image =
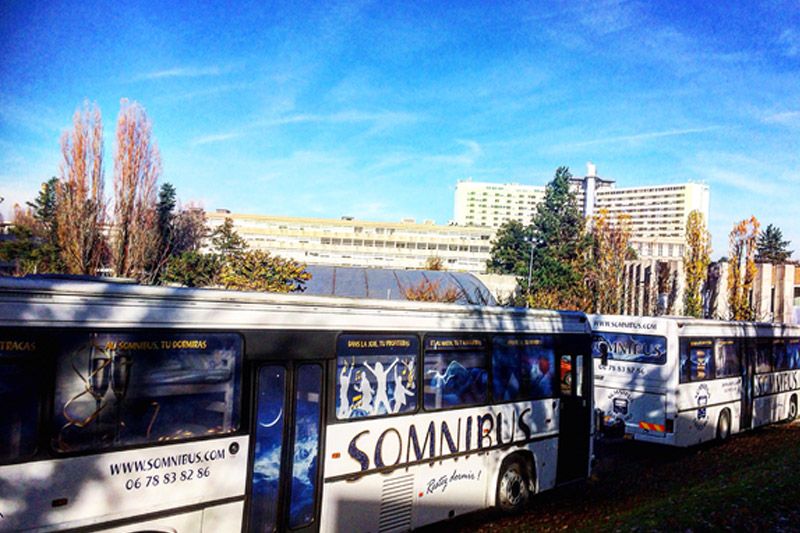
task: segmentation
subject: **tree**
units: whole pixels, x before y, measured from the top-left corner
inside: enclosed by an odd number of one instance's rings
[[[764,232],[759,235],[757,242],[757,246],[756,261],[777,264],[781,264],[787,262],[792,255],[793,251],[788,249],[790,242],[783,240],[782,231],[770,223]]]
[[[15,204],[13,224],[8,231],[12,238],[7,240],[0,241],[0,259],[10,262],[15,263],[15,274],[19,276],[30,274],[52,272],[58,272],[61,267],[60,258],[57,247],[46,243],[43,237],[45,231],[41,223],[35,217],[34,211],[30,208],[24,209]]]
[[[629,245],[632,229],[631,217],[627,214],[611,215],[607,209],[600,209],[591,222],[592,256],[594,260],[589,277],[592,289],[594,311],[598,313],[605,313],[618,314],[622,312],[624,301],[624,283],[625,261],[631,257],[632,253]]]
[[[60,166],[60,178],[56,189],[55,212],[58,240],[66,272],[74,274],[96,274],[102,262],[105,246],[102,232],[105,223],[106,207],[103,190],[104,186],[103,151],[103,126],[99,109],[95,104],[90,108],[85,101],[83,111],[77,110],[73,117],[73,127],[71,132],[64,132],[61,139],[62,160]]]
[[[423,266],[423,270],[440,271],[446,271],[443,258],[436,255],[432,255],[427,258]]]
[[[585,282],[585,276],[588,266],[587,256],[590,242],[589,236],[584,233],[585,222],[583,217],[576,206],[576,198],[570,187],[569,180],[571,176],[567,167],[559,167],[552,182],[547,185],[544,200],[537,206],[532,225],[532,237],[534,244],[531,278],[531,285],[528,289],[529,305],[536,307],[581,310],[587,310],[590,306],[590,297]]]
[[[686,229],[686,243],[684,257],[685,281],[684,306],[684,315],[697,318],[701,318],[703,314],[702,287],[707,277],[711,251],[711,235],[707,229],[703,215],[698,209],[689,213]]]
[[[53,177],[44,183],[36,199],[32,202],[27,202],[27,204],[32,210],[33,217],[41,226],[42,234],[41,236],[47,244],[52,245],[60,251],[58,247],[58,224],[56,219],[57,197],[57,191],[59,184],[58,177]]]
[[[230,218],[225,218],[224,222],[213,230],[211,235],[212,245],[217,252],[227,256],[239,254],[247,249],[247,242],[235,232],[233,220]]]
[[[196,207],[189,203],[185,208],[181,208],[173,220],[172,245],[173,255],[189,251],[199,251],[202,247],[209,234],[205,212],[201,207]]]
[[[487,268],[490,273],[504,274],[527,275],[529,263],[531,245],[530,241],[532,228],[523,226],[519,221],[512,220],[501,225],[496,234],[490,252],[490,258],[487,262]]]
[[[441,279],[432,282],[427,279],[422,279],[420,282],[409,287],[403,287],[403,291],[406,298],[411,301],[442,302],[453,303],[467,296],[460,287],[449,285],[443,288],[441,286]]]
[[[203,254],[197,251],[191,250],[178,255],[170,257],[161,280],[170,283],[176,283],[188,287],[209,287],[219,284],[219,278],[223,263],[223,257],[217,254]]]
[[[287,292],[302,292],[306,281],[311,279],[311,275],[305,271],[305,265],[292,260],[270,255],[267,251],[257,250],[246,250],[233,255],[228,255],[221,271],[220,280],[226,289],[289,293]]]
[[[161,159],[159,150],[152,136],[152,125],[143,107],[136,102],[128,103],[127,99],[123,99],[117,121],[114,169],[115,209],[114,234],[111,256],[113,271],[116,276],[146,278],[156,258],[159,240],[158,215],[156,208],[156,193],[157,181],[161,174]]]
[[[750,297],[756,273],[755,256],[756,243],[759,233],[759,223],[754,216],[747,220],[743,220],[735,225],[730,235],[730,270],[728,280],[728,300],[730,312],[733,320],[745,321],[754,319],[755,313],[750,301]]]

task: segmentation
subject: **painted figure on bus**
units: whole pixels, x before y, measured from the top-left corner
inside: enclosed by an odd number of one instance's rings
[[[352,411],[349,399],[349,392],[351,379],[354,371],[355,366],[354,362],[350,362],[348,370],[348,363],[345,359],[344,365],[339,376],[339,409],[336,415],[341,419],[349,418]]]
[[[373,391],[367,377],[366,373],[359,371],[356,375],[357,383],[356,390],[361,393],[359,397],[354,398],[354,400],[358,399],[356,406],[358,407],[368,415],[374,414],[372,403],[373,399]]]
[[[372,373],[376,380],[376,391],[375,402],[372,409],[372,414],[381,414],[380,409],[382,405],[385,409],[385,413],[392,412],[388,397],[387,384],[387,378],[388,374],[396,365],[399,361],[399,357],[394,360],[385,371],[381,362],[376,362],[374,368],[365,362],[363,366]],[[365,373],[363,377],[367,377]]]
[[[393,376],[394,378],[394,409],[390,412],[397,413],[404,409],[407,402],[407,397],[413,396],[414,392],[406,388],[404,384],[404,379],[402,375],[398,376],[398,371],[395,367]],[[409,381],[413,386],[413,381],[409,380]]]

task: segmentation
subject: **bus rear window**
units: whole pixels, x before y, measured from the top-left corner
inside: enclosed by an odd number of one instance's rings
[[[666,361],[667,342],[665,337],[660,336],[598,332],[593,343],[592,351],[595,358],[601,358],[602,354],[600,346],[604,343],[608,349],[608,360],[663,365]]]
[[[680,344],[680,382],[684,383],[714,379],[714,344],[712,339],[681,339]]]
[[[55,392],[53,449],[64,452],[184,439],[235,431],[239,426],[240,383],[242,348],[241,337],[233,334],[96,333],[68,335],[60,339],[61,352],[58,357]]]

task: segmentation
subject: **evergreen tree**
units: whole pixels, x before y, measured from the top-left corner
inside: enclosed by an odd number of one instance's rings
[[[756,256],[756,261],[777,264],[785,263],[789,260],[793,252],[787,249],[791,241],[783,240],[782,231],[770,223],[764,232],[759,235],[756,245],[757,249]]]
[[[242,252],[247,248],[247,244],[243,238],[235,231],[233,222],[231,218],[225,218],[224,223],[215,228],[211,235],[212,243],[216,251],[224,255],[235,255]]]
[[[544,200],[537,207],[532,226],[532,236],[534,244],[531,278],[531,285],[528,289],[530,305],[536,307],[587,310],[590,304],[589,297],[584,281],[585,274],[588,269],[587,253],[591,239],[584,231],[585,221],[578,209],[575,194],[571,191],[569,181],[571,175],[567,167],[559,167],[552,182],[547,185]]]
[[[494,240],[490,253],[490,258],[487,263],[489,273],[506,274],[512,274],[520,276],[527,275],[529,263],[531,246],[530,242],[531,228],[523,226],[519,221],[511,220],[500,226]]]

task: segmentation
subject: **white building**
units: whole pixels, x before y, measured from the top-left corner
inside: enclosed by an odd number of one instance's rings
[[[441,258],[446,269],[477,274],[485,272],[494,228],[482,227],[436,226],[432,220],[419,224],[409,218],[397,223],[359,221],[345,216],[341,220],[232,214],[225,209],[206,213],[211,228],[223,224],[226,218],[232,219],[236,231],[247,243],[251,249],[259,249],[306,264],[315,265],[416,269],[422,268],[429,258],[435,256]]]
[[[605,207],[613,215],[628,214],[632,221],[632,234],[631,243],[641,259],[667,259],[678,260],[682,259],[687,217],[692,210],[701,210],[707,222],[709,213],[709,186],[693,183],[622,188],[616,188],[614,180],[603,178],[597,175],[595,165],[589,163],[587,175],[583,177],[573,177],[571,181],[579,204],[585,216],[590,217]],[[526,225],[530,223],[535,212],[535,206],[544,199],[546,186],[519,185],[515,183],[501,184],[474,182],[470,179],[457,183],[455,197],[455,222],[460,226],[483,226],[497,228],[509,220],[516,220]]]

